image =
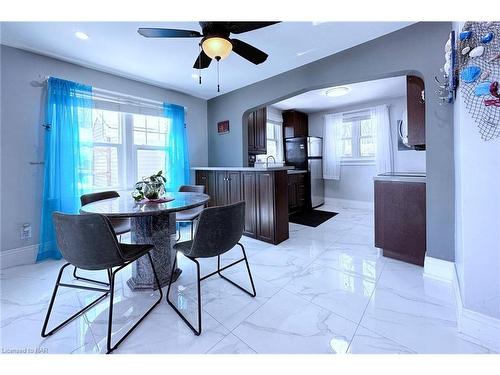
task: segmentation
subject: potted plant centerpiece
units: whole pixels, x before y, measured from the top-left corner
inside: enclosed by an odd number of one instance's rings
[[[132,192],[132,196],[136,202],[144,201],[142,200],[146,199],[153,202],[167,201],[166,199],[162,198],[165,192],[165,187],[166,179],[164,175],[162,170],[155,174],[148,177],[143,177],[142,181],[136,182],[134,191]]]

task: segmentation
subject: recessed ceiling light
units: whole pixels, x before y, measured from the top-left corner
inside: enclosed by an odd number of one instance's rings
[[[86,33],[80,31],[76,31],[74,35],[78,38],[82,40],[86,40],[90,38],[89,37]]]
[[[327,90],[325,93],[326,96],[333,97],[337,97],[345,95],[352,90],[348,87],[344,86],[338,86],[340,87],[335,87]]]
[[[301,51],[296,53],[296,56],[302,56],[311,52],[315,50],[313,49],[307,49],[309,50]]]

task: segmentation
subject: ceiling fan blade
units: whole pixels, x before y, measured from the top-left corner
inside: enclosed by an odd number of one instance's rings
[[[231,33],[238,34],[254,30],[272,25],[280,22],[281,21],[276,21],[274,22],[229,22],[227,23],[228,27],[228,29]]]
[[[183,38],[196,37],[201,37],[202,35],[198,31],[188,30],[170,29],[160,28],[139,28],[138,31],[139,34],[145,37],[158,38],[166,38],[179,37]]]
[[[194,69],[203,69],[208,68],[212,60],[209,56],[207,56],[203,50],[200,53],[193,66]]]
[[[242,57],[257,65],[258,64],[262,63],[267,60],[268,55],[262,51],[240,40],[236,39],[231,39],[233,46],[233,51]]]

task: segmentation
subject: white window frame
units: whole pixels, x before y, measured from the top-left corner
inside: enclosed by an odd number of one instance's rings
[[[267,119],[266,124],[266,149],[267,147],[267,141],[271,141],[276,143],[276,147],[277,153],[275,158],[277,163],[281,163],[284,162],[283,147],[283,131],[282,126],[283,126],[282,122]],[[267,129],[267,124],[272,124],[274,129],[274,134],[273,138],[270,138]],[[257,160],[265,162],[266,158],[271,155],[267,153],[264,155],[256,155]]]
[[[352,157],[341,156],[341,165],[375,165],[375,156],[364,157],[360,155],[360,145],[361,133],[361,121],[364,119],[355,119],[344,122],[351,124],[351,137]],[[375,144],[376,142],[376,135],[375,137]]]
[[[127,176],[126,175],[126,166],[123,160],[125,154],[126,146],[126,138],[124,113],[102,109],[95,109],[100,110],[112,112],[117,112],[119,115],[119,119],[120,133],[121,143],[95,142],[94,140],[92,143],[92,150],[96,147],[115,147],[117,150],[118,172],[118,186],[108,186],[100,188],[92,187],[92,192],[99,192],[109,190],[123,191],[126,187]],[[92,176],[94,176],[93,171],[92,169]]]
[[[128,165],[130,166],[128,170],[129,171],[128,182],[129,189],[133,189],[135,184],[144,176],[138,176],[138,151],[145,150],[156,151],[160,151],[167,152],[167,147],[164,145],[152,146],[154,145],[136,145],[134,141],[134,123],[133,118],[134,114],[127,113],[128,118],[127,125],[127,134],[130,141],[128,147],[129,152],[127,152],[128,156],[127,161]],[[167,137],[168,135],[168,124],[167,126]],[[165,165],[163,170],[165,174]]]

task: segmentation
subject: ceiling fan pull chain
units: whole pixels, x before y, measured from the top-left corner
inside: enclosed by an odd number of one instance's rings
[[[201,69],[201,58],[199,58],[198,61],[198,65],[199,75],[198,73],[199,78],[199,82],[200,86],[202,84]],[[202,51],[201,43],[199,45],[200,52],[200,56]]]
[[[217,92],[220,92],[220,80],[219,69],[220,57],[216,57],[217,63]]]

